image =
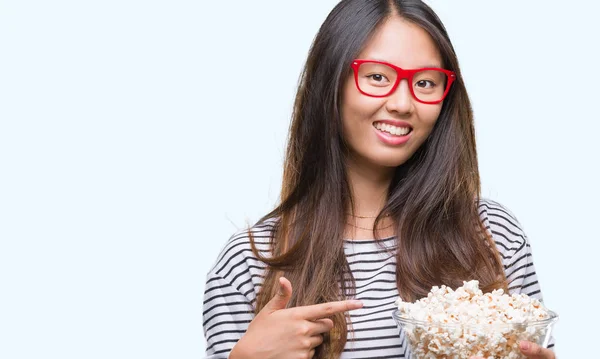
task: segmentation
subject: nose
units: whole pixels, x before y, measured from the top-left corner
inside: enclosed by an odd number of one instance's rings
[[[413,106],[413,98],[410,90],[408,81],[404,79],[400,81],[400,82],[394,92],[390,94],[387,98],[386,106],[389,112],[396,112],[401,114],[406,113],[411,113]]]

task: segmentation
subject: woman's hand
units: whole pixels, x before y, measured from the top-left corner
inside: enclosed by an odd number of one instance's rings
[[[280,286],[278,292],[256,316],[250,324],[246,332],[234,347],[229,355],[229,359],[305,359],[312,358],[315,352],[315,348],[323,342],[323,333],[329,332],[333,327],[333,321],[327,317],[337,313],[362,308],[362,302],[353,300],[324,303],[315,305],[291,308],[286,308],[292,294],[292,288],[291,283],[283,277],[279,279]]]
[[[519,346],[521,351],[527,358],[532,359],[556,359],[554,352],[549,349],[540,346],[534,343],[526,341],[521,341]],[[470,359],[483,359],[485,358],[479,357],[473,357]]]
[[[526,341],[522,341],[520,344],[520,349],[523,354],[528,358],[533,359],[556,359],[555,353],[551,350],[540,346],[534,343]]]

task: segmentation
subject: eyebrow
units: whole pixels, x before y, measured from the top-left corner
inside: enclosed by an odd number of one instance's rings
[[[427,65],[425,66],[421,66],[417,68],[442,68],[442,66],[440,65]]]
[[[413,67],[413,69],[426,68],[442,68],[442,65],[440,64],[427,64],[427,65],[415,67]],[[365,60],[371,60],[384,62],[392,64],[392,62],[380,58],[374,57],[372,58],[365,58]],[[405,69],[407,68],[402,68]]]

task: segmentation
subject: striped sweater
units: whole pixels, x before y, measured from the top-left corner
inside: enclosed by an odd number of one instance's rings
[[[363,300],[363,308],[349,312],[354,332],[348,334],[348,341],[340,358],[409,358],[404,336],[390,315],[395,308],[394,302],[398,297],[395,279],[395,257],[379,247],[375,241],[363,240],[345,240],[344,246],[347,259],[356,283],[356,299]],[[263,280],[266,265],[253,255],[246,231],[241,231],[228,241],[207,276],[203,307],[203,324],[206,343],[206,358],[227,358],[230,351],[244,333],[252,319],[257,295]],[[530,245],[524,232],[513,214],[497,202],[482,199],[479,204],[480,217],[493,239],[500,254],[508,281],[510,293],[524,293],[532,297],[542,300],[542,294],[533,263]],[[266,223],[251,229],[258,249],[266,254],[269,248],[268,242],[272,232],[272,224]],[[379,240],[386,246],[395,246],[395,237]]]

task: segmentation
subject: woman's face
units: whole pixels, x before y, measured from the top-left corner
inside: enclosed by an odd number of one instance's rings
[[[351,150],[351,165],[375,167],[396,167],[406,162],[423,143],[431,132],[440,113],[442,104],[424,104],[413,98],[406,79],[402,80],[396,90],[387,97],[379,98],[364,95],[357,89],[352,72],[347,78],[343,92],[342,119],[345,139]],[[360,54],[358,59],[376,60],[390,63],[404,69],[413,69],[427,67],[442,67],[442,60],[436,45],[428,34],[418,26],[398,17],[392,17],[379,28]]]

